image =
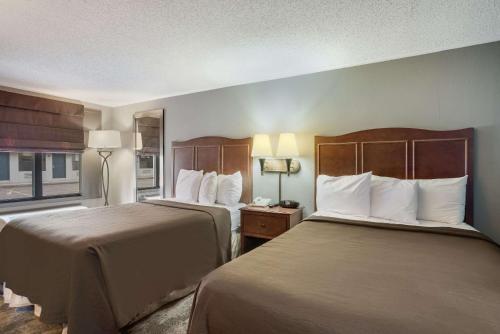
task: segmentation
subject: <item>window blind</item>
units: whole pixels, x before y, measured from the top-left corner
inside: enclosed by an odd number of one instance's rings
[[[142,137],[142,143],[143,147],[142,149],[142,153],[158,154],[160,146],[160,119],[152,117],[142,117],[136,119],[137,123],[138,132],[140,132]]]
[[[48,151],[53,152],[80,152],[84,150],[83,113],[84,109],[82,105],[15,93],[0,90],[0,151],[6,151],[10,150],[40,152]]]

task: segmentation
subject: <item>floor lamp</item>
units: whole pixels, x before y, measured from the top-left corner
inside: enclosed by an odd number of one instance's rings
[[[109,205],[108,199],[109,187],[109,168],[108,159],[112,154],[112,150],[121,147],[121,143],[120,132],[115,130],[90,130],[89,133],[88,147],[97,149],[99,155],[102,159],[101,172],[103,193],[105,201],[104,205],[107,206]],[[106,178],[103,176],[106,172]]]

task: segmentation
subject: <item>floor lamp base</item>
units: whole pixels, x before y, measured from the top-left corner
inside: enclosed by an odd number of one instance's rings
[[[108,158],[112,155],[112,151],[100,151],[98,152],[99,156],[103,158],[103,160],[101,168],[102,185],[103,193],[105,201],[104,206],[109,206],[108,198],[109,184],[109,169]],[[105,180],[104,176],[105,172],[105,168],[106,170],[106,183]]]

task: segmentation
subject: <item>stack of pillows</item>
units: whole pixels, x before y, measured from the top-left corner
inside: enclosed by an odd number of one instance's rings
[[[216,203],[229,206],[233,206],[239,203],[242,193],[242,176],[239,171],[230,175],[217,174],[216,172],[208,172],[204,174],[203,171],[181,169],[178,174],[175,191],[176,199],[189,202],[197,202],[201,204],[212,205]]]
[[[316,202],[318,210],[324,210],[346,215],[367,216],[407,223],[416,223],[420,220],[451,224],[458,224],[464,222],[467,176],[456,178],[434,179],[404,180],[393,178],[375,176],[370,172],[365,174],[335,177],[320,174],[317,179],[317,191]]]

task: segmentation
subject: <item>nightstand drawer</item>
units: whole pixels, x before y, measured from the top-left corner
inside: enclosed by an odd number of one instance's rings
[[[248,234],[265,236],[273,238],[281,234],[287,230],[287,218],[283,217],[264,215],[244,215],[243,233]]]

